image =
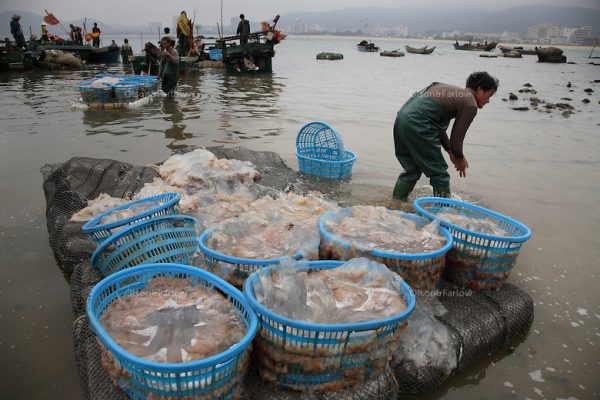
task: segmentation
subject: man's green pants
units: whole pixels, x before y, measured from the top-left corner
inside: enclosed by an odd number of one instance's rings
[[[395,121],[394,130],[395,156],[405,170],[398,178],[393,194],[394,199],[406,200],[422,173],[430,179],[430,183],[433,188],[435,196],[450,197],[450,177],[447,170],[448,166],[442,154],[440,137],[447,129],[450,119],[446,112],[428,96],[418,93],[409,99],[398,113]]]

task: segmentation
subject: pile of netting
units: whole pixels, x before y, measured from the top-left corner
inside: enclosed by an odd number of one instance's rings
[[[505,346],[528,330],[533,320],[533,303],[530,296],[507,282],[497,291],[475,292],[442,281],[435,291],[418,293],[419,301],[414,313],[408,320],[408,328],[388,369],[377,378],[346,390],[323,393],[301,393],[288,390],[261,381],[252,363],[243,386],[242,398],[267,400],[298,399],[395,399],[399,394],[420,393],[434,388],[487,355]],[[170,165],[142,167],[106,159],[74,158],[64,163],[45,166],[42,170],[47,206],[47,224],[51,246],[61,270],[70,281],[72,306],[75,319],[73,332],[76,361],[86,399],[118,399],[126,397],[114,384],[102,365],[100,348],[85,313],[86,300],[92,288],[102,279],[102,275],[90,265],[90,257],[96,246],[81,230],[85,215],[79,220],[72,215],[79,213],[101,194],[105,196],[97,211],[116,206],[107,198],[128,199],[145,197],[155,194],[153,188]],[[202,229],[239,212],[240,204],[244,204],[242,211],[253,211],[247,209],[249,202],[240,202],[239,197],[263,201],[267,209],[271,202],[285,201],[292,213],[297,212],[288,200],[298,195],[307,195],[320,182],[304,180],[286,165],[276,153],[256,152],[239,147],[230,149],[218,148],[208,149],[219,159],[239,160],[239,169],[234,170],[235,179],[217,189],[222,199],[237,193],[230,201],[211,202],[208,196],[202,197],[202,189],[198,190],[198,199],[181,199],[181,208],[196,209]],[[174,167],[168,184],[176,187],[180,168]],[[252,181],[241,194],[232,181]],[[242,162],[250,162],[259,174],[255,176]],[[307,220],[316,221],[316,215],[306,215]],[[208,182],[195,182],[200,187]],[[280,193],[294,191],[284,197]]]

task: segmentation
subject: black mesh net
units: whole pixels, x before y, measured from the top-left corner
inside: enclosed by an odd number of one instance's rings
[[[486,356],[498,350],[525,333],[533,323],[534,307],[531,297],[510,283],[505,283],[497,291],[476,292],[461,288],[443,279],[438,286],[436,299],[442,304],[446,311],[443,315],[434,317],[447,328],[451,338],[450,342],[456,357],[456,366],[450,371],[444,369],[427,366],[416,366],[414,362],[403,360],[391,365],[398,382],[400,393],[411,394],[421,393],[441,385],[444,381],[469,367]]]
[[[86,202],[102,193],[115,197],[129,198],[157,176],[155,168],[141,167],[117,161],[86,158],[74,158],[62,164],[46,165],[42,170],[47,206],[47,224],[51,246],[61,270],[70,279],[72,308],[75,318],[73,330],[76,361],[86,399],[123,399],[125,395],[114,386],[101,364],[98,343],[85,315],[86,300],[91,290],[102,278],[101,274],[90,266],[90,258],[95,246],[81,230],[82,223],[69,221],[71,215],[86,206]],[[527,294],[510,284],[503,285],[500,290],[492,292],[472,292],[467,296],[455,296],[460,289],[448,282],[441,282],[437,298],[448,312],[436,318],[443,323],[450,333],[452,349],[456,354],[456,365],[451,371],[428,366],[417,366],[410,360],[393,361],[390,369],[378,378],[341,392],[321,393],[302,393],[286,390],[261,381],[256,370],[250,367],[242,392],[242,400],[304,400],[312,399],[335,400],[393,400],[400,394],[419,393],[435,388],[451,377],[525,333],[531,325],[533,318],[533,302]],[[207,148],[220,158],[229,158],[252,162],[261,175],[260,183],[267,191],[271,188],[280,191],[293,190],[298,193],[317,188],[319,180],[304,180],[294,171],[290,169],[276,153],[252,151],[241,147],[228,148]]]

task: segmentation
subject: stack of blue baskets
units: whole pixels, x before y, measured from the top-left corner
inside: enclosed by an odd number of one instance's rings
[[[258,350],[260,354],[257,358],[270,360],[264,365],[259,362],[259,370],[266,368],[265,375],[280,385],[296,390],[308,391],[317,390],[326,391],[339,389],[367,379],[377,378],[387,366],[390,356],[389,351],[392,342],[399,340],[406,326],[405,321],[411,314],[415,306],[416,300],[411,288],[398,277],[402,295],[407,306],[405,310],[394,316],[386,319],[344,324],[318,324],[293,320],[272,312],[256,300],[255,288],[260,280],[260,274],[269,274],[274,267],[269,267],[252,273],[245,283],[243,291],[250,304],[259,316]],[[315,261],[298,263],[300,267],[313,270],[337,267],[344,263],[339,261]]]
[[[87,80],[77,85],[83,102],[87,104],[94,103],[107,103],[111,102],[122,103],[128,103],[137,100],[141,94],[146,95],[158,89],[158,81],[156,76],[125,76],[102,73],[95,79]],[[118,78],[120,82],[99,87],[92,86],[93,82],[97,79],[105,78],[106,77]]]
[[[191,217],[179,215],[179,206],[180,194],[173,192],[154,196],[128,203],[110,210],[97,216],[85,224],[82,229],[98,245],[92,256],[92,266],[98,270],[105,276],[124,269],[144,264],[173,262],[187,264],[198,249],[196,226],[196,220]],[[143,211],[132,216],[112,222],[104,223],[105,219],[131,209],[135,214],[136,208]]]
[[[108,211],[94,218],[84,225],[84,230],[98,246],[92,256],[92,265],[106,277],[95,286],[88,299],[86,311],[92,327],[102,344],[115,362],[109,362],[114,372],[119,373],[118,386],[132,399],[160,398],[206,398],[233,399],[238,398],[243,378],[250,360],[251,343],[257,331],[258,319],[241,292],[211,273],[186,265],[199,249],[195,218],[178,214],[180,194],[176,193],[166,193],[129,203]],[[140,293],[153,278],[171,278],[185,280],[189,285],[211,287],[224,296],[238,309],[247,329],[246,334],[242,340],[224,352],[201,360],[183,363],[159,363],[144,359],[127,352],[116,343],[100,323],[102,315],[112,302],[122,297]],[[112,219],[124,211],[135,211],[144,210],[131,217],[108,223],[103,223],[107,218]]]
[[[441,225],[449,231],[453,238],[453,248],[448,252],[445,274],[451,281],[457,284],[478,290],[496,289],[507,279],[510,272],[514,266],[521,247],[531,236],[531,230],[521,222],[488,209],[468,203],[451,199],[432,197],[425,197],[414,200],[414,205],[416,213],[430,220],[438,219]],[[444,220],[435,215],[448,210],[473,218],[494,221],[498,228],[506,232],[508,236],[495,236],[471,231]]]
[[[114,208],[96,216],[83,225],[82,231],[90,236],[91,239],[99,246],[114,233],[123,228],[141,221],[161,216],[179,214],[179,208],[180,194],[175,192],[165,193],[134,201]],[[103,221],[112,215],[128,210],[153,204],[154,203],[158,204],[156,206],[148,209],[131,217],[107,223]]]
[[[323,122],[317,121],[305,124],[300,130],[296,139],[296,153],[299,165],[299,169],[302,173],[314,175],[323,178],[331,180],[341,180],[350,176],[352,172],[352,166],[357,156],[351,151],[345,149],[341,138],[335,129]]]
[[[357,255],[366,257],[386,265],[391,270],[397,273],[408,282],[411,288],[422,291],[431,291],[435,290],[444,270],[446,253],[452,248],[453,238],[444,227],[440,226],[439,233],[445,237],[447,243],[442,247],[434,251],[422,253],[406,253],[378,250],[373,250]],[[321,237],[322,248],[339,248],[347,251],[352,247],[354,252],[358,251],[355,244],[325,229],[325,222],[335,216],[349,211],[351,209],[343,208],[335,212],[330,211],[323,214],[319,220],[319,229]],[[419,226],[429,223],[428,219],[412,214],[395,211],[388,211],[413,221]],[[335,259],[340,259],[338,254]]]

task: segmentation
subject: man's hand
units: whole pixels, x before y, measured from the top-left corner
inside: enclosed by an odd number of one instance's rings
[[[464,159],[457,159],[455,163],[454,164],[456,169],[459,173],[460,177],[466,177],[466,170],[468,167],[468,162],[466,158],[462,158]]]
[[[466,158],[458,159],[450,150],[449,153],[450,159],[453,164],[454,164],[455,168],[459,173],[460,177],[466,177],[466,170],[468,167],[468,162]]]

